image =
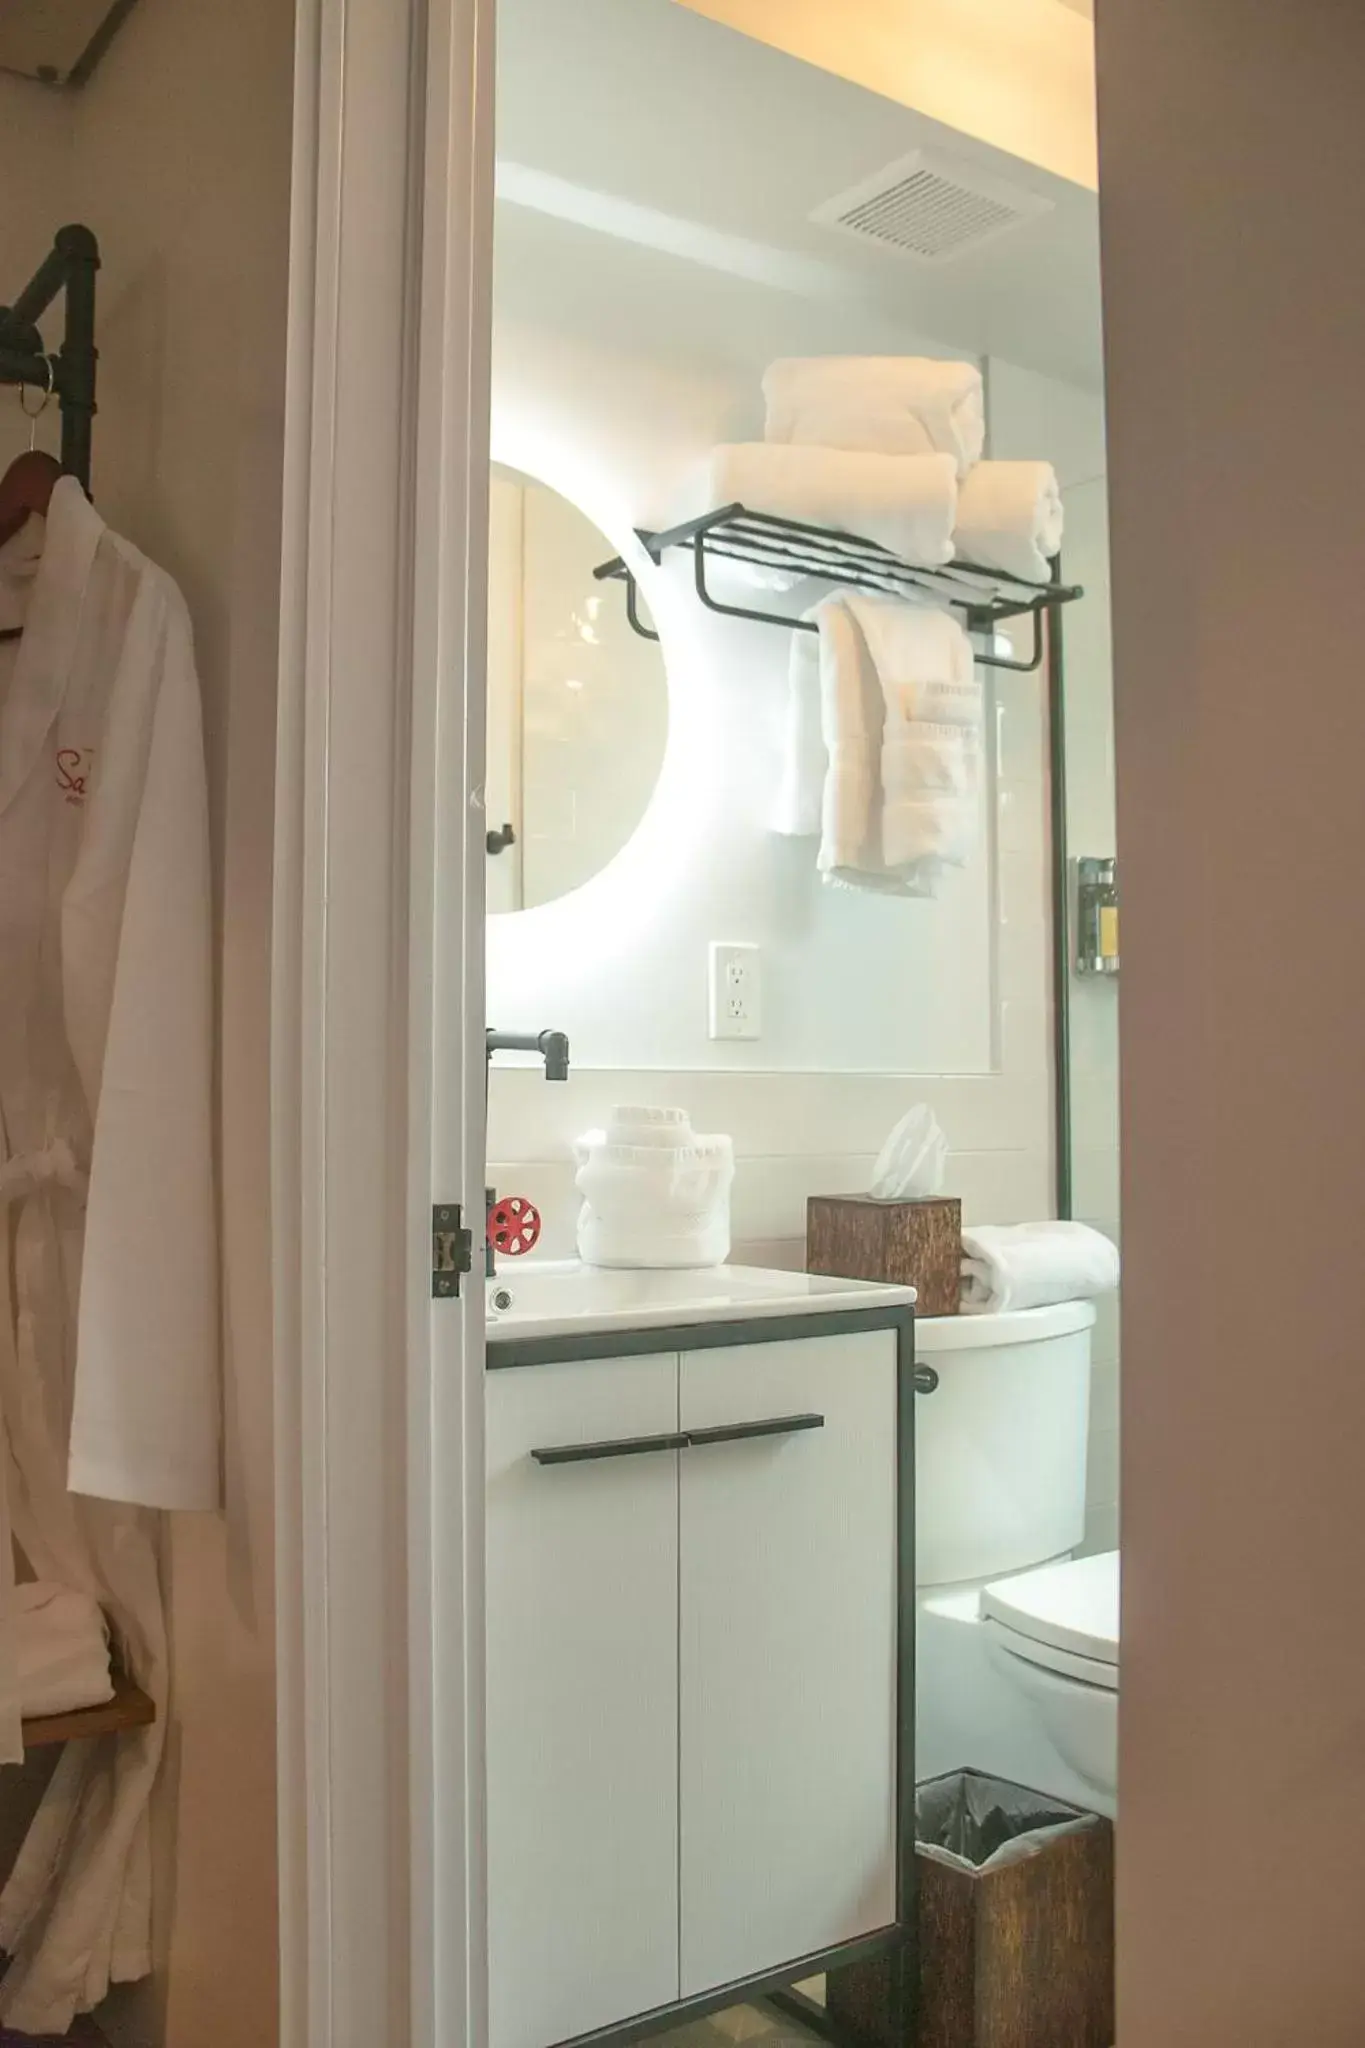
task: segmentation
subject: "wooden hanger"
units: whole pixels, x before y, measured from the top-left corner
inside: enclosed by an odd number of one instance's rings
[[[45,451],[29,448],[12,461],[0,482],[0,547],[18,533],[31,515],[47,516],[53,487],[63,474],[60,463]]]
[[[29,448],[12,461],[0,482],[0,547],[20,531],[32,515],[47,516],[54,486],[63,474],[60,463],[45,451]],[[22,627],[0,629],[0,643],[22,637]]]

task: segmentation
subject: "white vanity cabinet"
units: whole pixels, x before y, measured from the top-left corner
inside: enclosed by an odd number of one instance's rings
[[[897,1453],[907,1348],[897,1327],[844,1327],[824,1335],[817,1316],[775,1338],[688,1346],[687,1331],[665,1332],[670,1349],[569,1362],[500,1364],[493,1346],[487,1383],[487,1586],[491,2048],[543,2048],[764,1976],[893,1925],[897,1919],[898,1581],[903,1530]]]

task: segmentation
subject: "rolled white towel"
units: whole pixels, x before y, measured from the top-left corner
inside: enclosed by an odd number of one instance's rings
[[[767,407],[765,437],[770,442],[899,455],[941,453],[951,456],[958,474],[963,475],[982,455],[985,429],[983,385],[980,370],[974,364],[913,357],[826,357],[776,360],[764,374],[763,389]]]
[[[908,563],[938,568],[951,560],[958,494],[956,470],[951,457],[942,454],[900,455],[849,452],[825,448],[747,443],[716,447],[711,456],[708,497],[716,508],[737,501],[750,509],[875,541]]]
[[[961,482],[953,544],[958,558],[1031,582],[1046,583],[1050,574],[1050,558],[1060,551],[1063,532],[1063,500],[1054,468],[1044,461],[979,462]]]
[[[22,1718],[58,1715],[106,1703],[113,1695],[107,1625],[97,1602],[88,1594],[50,1582],[41,1581],[17,1585],[14,1594],[19,1705]]]
[[[577,1229],[579,1255],[585,1265],[606,1268],[705,1268],[723,1263],[730,1251],[730,1192],[734,1176],[734,1147],[729,1136],[696,1134],[685,1111],[626,1105],[614,1108],[606,1129],[588,1132],[575,1142],[577,1185],[584,1198]]]
[[[1113,1242],[1095,1229],[1076,1222],[1055,1221],[1013,1226],[980,1226],[962,1231],[962,1308],[965,1313],[998,1313],[1091,1298],[1117,1288],[1120,1278],[1120,1256]]]

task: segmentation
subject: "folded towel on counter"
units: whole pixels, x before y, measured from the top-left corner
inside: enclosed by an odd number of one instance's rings
[[[980,370],[973,364],[912,357],[826,357],[775,361],[765,374],[762,384],[767,407],[765,434],[769,442],[909,456],[936,453],[951,455],[958,475],[963,475],[982,455],[985,429],[983,386]]]
[[[950,457],[940,454],[902,456],[750,442],[718,447],[711,454],[706,495],[715,509],[736,501],[751,509],[875,541],[908,562],[933,568],[951,560],[958,494],[956,470]],[[774,551],[774,567],[782,564]]]
[[[819,836],[817,870],[831,885],[905,896],[934,896],[947,868],[964,865],[976,841],[980,799],[981,699],[966,633],[949,614],[892,599],[841,593],[822,601],[811,614],[818,635],[793,635],[783,763],[772,824],[784,836]]]
[[[107,1624],[99,1606],[90,1595],[50,1582],[42,1581],[19,1584],[13,1591],[20,1715],[24,1718],[58,1715],[102,1704],[113,1697]]]
[[[1120,1256],[1112,1241],[1096,1230],[1076,1222],[1045,1222],[1014,1226],[981,1226],[963,1231],[962,1308],[965,1313],[999,1313],[1095,1297],[1119,1286]]]
[[[1055,471],[1046,461],[987,461],[977,464],[961,484],[954,537],[955,552],[959,558],[1031,582],[1046,582],[1050,575],[1050,558],[1059,552],[1063,533],[1063,502]]]

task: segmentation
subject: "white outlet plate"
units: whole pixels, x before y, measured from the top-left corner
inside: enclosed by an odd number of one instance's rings
[[[712,1040],[757,1040],[761,1035],[761,950],[753,944],[711,942],[709,958],[709,1031]]]

